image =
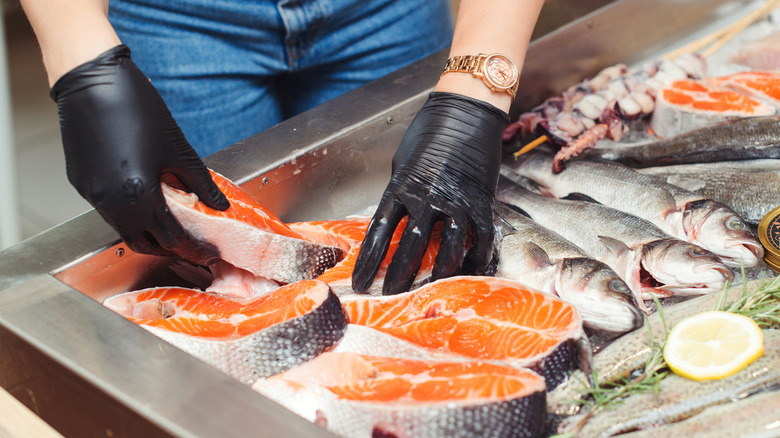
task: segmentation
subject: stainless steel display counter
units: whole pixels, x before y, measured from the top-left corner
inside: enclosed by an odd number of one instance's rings
[[[211,367],[159,339],[99,304],[107,296],[127,290],[178,281],[169,268],[170,258],[134,254],[118,241],[116,233],[92,210],[0,253],[0,385],[66,436],[145,436],[263,437],[330,436],[326,431],[300,418]],[[377,201],[390,176],[390,159],[403,134],[438,77],[447,55],[444,51],[238,143],[206,159],[207,165],[237,182],[255,198],[288,221],[340,218],[360,211]],[[755,4],[747,1],[703,0],[645,0],[607,1],[549,0],[543,11],[525,65],[514,115],[602,68],[618,62],[632,63],[655,56],[698,36]]]

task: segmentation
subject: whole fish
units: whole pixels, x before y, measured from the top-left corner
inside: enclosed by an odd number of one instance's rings
[[[623,438],[660,438],[689,436],[699,438],[770,438],[780,436],[780,423],[777,416],[780,411],[780,391],[766,391],[749,397],[709,408],[689,419],[660,426],[620,435]]]
[[[505,178],[500,178],[497,199],[520,208],[534,220],[548,227],[584,250],[594,258],[607,264],[626,281],[640,304],[643,298],[650,298],[650,292],[663,296],[704,294],[721,290],[726,283],[733,278],[733,273],[711,252],[668,235],[648,221],[618,210],[596,203],[556,199],[531,192],[520,187]]]
[[[333,347],[342,337],[347,325],[346,316],[339,300],[324,282],[317,280],[305,280],[284,286],[264,295],[247,300],[235,300],[198,290],[173,287],[154,288],[128,292],[108,298],[103,304],[166,341],[219,369],[249,386],[258,379],[276,374],[315,357]]]
[[[528,287],[557,296],[570,303],[578,310],[586,327],[617,333],[627,332],[642,325],[643,317],[628,286],[608,265],[592,258],[583,250],[561,236],[502,203],[497,203],[496,211],[515,231],[501,239],[496,276],[514,280]]]
[[[230,201],[230,207],[224,211],[214,210],[199,201],[197,196],[163,183],[162,190],[168,207],[173,215],[191,235],[218,250],[220,259],[257,276],[285,283],[314,278],[337,263],[342,258],[342,251],[337,247],[327,246],[314,242],[295,232],[269,211],[264,208],[239,187],[226,178],[212,171],[212,178]],[[180,256],[187,258],[187,253]]]
[[[715,253],[729,266],[755,267],[763,256],[763,248],[755,235],[737,213],[726,205],[677,186],[669,184],[656,177],[642,174],[628,167],[615,163],[578,161],[570,163],[565,170],[555,175],[551,170],[552,157],[542,152],[525,156],[521,156],[513,164],[505,166],[505,172],[511,172],[534,181],[543,187],[547,194],[559,198],[585,199],[594,201],[648,220],[670,235],[689,242]]]
[[[601,142],[593,149],[587,150],[580,154],[580,159],[591,160],[597,158],[621,163],[638,168],[664,165],[746,160],[769,158],[775,159],[780,158],[780,115],[741,118],[714,124],[693,130],[667,139],[637,144],[626,144]]]
[[[758,160],[730,161],[650,167],[637,170],[641,173],[661,177],[668,183],[675,185],[728,205],[744,220],[755,227],[768,212],[780,205],[780,159],[760,159]]]
[[[277,376],[255,383],[252,388],[302,416],[341,436],[352,438],[387,437],[414,437],[427,438],[450,437],[539,437],[544,426],[545,380],[532,371],[484,361],[437,361],[342,353],[325,353],[311,361]]]
[[[636,430],[679,421],[689,418],[709,407],[729,403],[766,389],[780,385],[780,332],[773,330],[764,330],[764,354],[734,375],[722,379],[706,381],[696,381],[674,374],[670,374],[660,381],[659,390],[633,395],[587,418],[588,413],[582,413],[564,420],[558,428],[561,433],[576,431],[578,437],[609,437]]]
[[[340,297],[350,324],[365,326],[395,337],[404,342],[426,349],[434,357],[470,359],[497,361],[514,366],[530,368],[544,377],[548,389],[552,389],[567,378],[570,371],[578,368],[589,374],[591,348],[583,329],[580,315],[572,305],[554,296],[530,289],[512,280],[494,277],[456,276],[429,283],[415,290],[393,296],[378,297],[354,295]],[[375,352],[359,350],[354,352],[364,354],[387,354],[386,351]]]

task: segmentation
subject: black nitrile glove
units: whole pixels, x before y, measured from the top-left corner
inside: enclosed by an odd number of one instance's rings
[[[175,253],[207,265],[219,256],[213,247],[194,240],[175,219],[167,208],[160,186],[161,174],[169,173],[177,177],[184,186],[212,208],[224,210],[230,205],[211,178],[207,168],[187,141],[157,91],[132,61],[128,47],[120,45],[75,68],[60,78],[52,87],[51,96],[57,103],[68,179],[77,190],[119,234],[122,239],[136,252],[165,255]]]
[[[409,127],[393,160],[395,169],[369,227],[358,256],[352,279],[353,289],[360,294],[370,287],[386,253],[393,233],[402,217],[409,215],[409,221],[384,279],[383,294],[388,295],[408,291],[419,269],[435,221],[443,221],[442,239],[432,274],[434,280],[461,273],[482,274],[492,259],[495,233],[493,218],[495,192],[499,173],[502,133],[508,121],[508,115],[490,104],[456,94],[438,92],[432,93]],[[469,232],[471,239],[470,248],[466,249]]]

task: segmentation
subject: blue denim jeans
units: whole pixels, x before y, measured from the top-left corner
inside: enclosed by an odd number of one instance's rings
[[[451,42],[453,27],[449,0],[110,0],[109,18],[124,44],[130,47],[134,61],[159,91],[185,135],[199,154],[205,156],[257,133],[283,120],[447,47]]]

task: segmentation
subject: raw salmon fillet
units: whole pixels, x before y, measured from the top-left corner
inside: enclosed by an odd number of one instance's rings
[[[532,437],[541,434],[545,409],[544,380],[533,371],[482,361],[461,361],[457,362],[420,360],[362,355],[351,353],[325,353],[311,361],[279,375],[255,384],[254,389],[311,421],[317,422],[336,434],[347,437],[391,436],[406,437]]]
[[[279,219],[255,201],[239,187],[218,173],[211,171],[212,178],[230,201],[230,207],[224,211],[214,210],[199,201],[196,195],[178,189],[164,183],[162,189],[168,206],[173,215],[191,235],[217,248],[221,259],[236,267],[249,271],[254,275],[285,283],[314,278],[335,264],[341,257],[341,249],[316,243],[293,231]]]
[[[250,384],[259,378],[273,375],[306,361],[331,348],[343,336],[347,323],[345,315],[338,299],[324,282],[317,280],[306,280],[281,287],[271,293],[249,300],[238,301],[198,290],[173,287],[152,288],[120,294],[105,300],[104,305],[181,349],[201,359],[245,383]]]
[[[749,71],[708,79],[707,81],[718,86],[735,90],[754,98],[765,102],[771,105],[776,109],[780,109],[780,72],[756,71]]]
[[[336,294],[340,296],[353,293],[351,279],[359,251],[371,218],[361,218],[340,220],[300,222],[289,224],[291,230],[325,246],[338,247],[346,254],[343,259],[334,266],[321,274],[318,279],[327,282]],[[432,231],[427,250],[423,258],[421,266],[414,283],[412,289],[420,286],[429,280],[440,241],[441,224],[437,224]],[[396,250],[406,225],[407,218],[403,218],[399,224],[391,240],[388,252],[380,267],[374,282],[366,293],[373,295],[381,295],[384,276]]]
[[[566,374],[574,368],[588,369],[590,351],[579,314],[572,305],[554,296],[531,290],[514,281],[491,277],[460,276],[439,280],[425,285],[416,290],[394,296],[382,297],[345,296],[341,299],[350,323],[369,327],[443,356],[499,361],[517,366],[529,367],[545,377],[550,390],[566,379]]]
[[[679,134],[701,127],[730,119],[753,116],[771,115],[776,112],[771,105],[736,91],[708,84],[702,81],[688,80],[677,80],[659,89],[656,99],[656,106],[651,121],[651,126],[655,134],[662,138],[674,137]]]

